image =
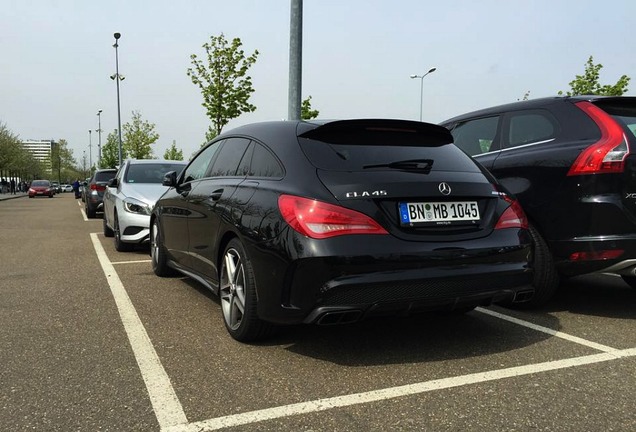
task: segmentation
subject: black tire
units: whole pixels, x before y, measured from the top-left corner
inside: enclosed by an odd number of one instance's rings
[[[173,275],[176,271],[167,265],[167,256],[163,245],[161,233],[157,219],[155,217],[150,229],[150,252],[153,272],[158,276],[163,277]]]
[[[112,238],[114,235],[114,231],[110,228],[108,227],[106,219],[106,214],[104,211],[103,218],[103,233],[105,237],[107,237]]]
[[[227,330],[234,339],[241,342],[248,342],[262,339],[269,335],[273,329],[272,325],[259,319],[257,315],[257,301],[255,287],[255,280],[252,266],[243,246],[239,240],[235,238],[228,243],[223,253],[220,269],[220,281],[219,294],[224,322]]]
[[[85,211],[87,216],[87,218],[92,219],[96,217],[96,210],[92,208],[86,203],[85,207]]]
[[[534,245],[534,274],[533,285],[535,292],[533,296],[529,301],[518,303],[510,303],[505,306],[517,309],[532,309],[541,307],[547,304],[554,295],[559,285],[559,277],[555,267],[552,255],[545,241],[537,229],[531,225],[529,229]]]
[[[121,241],[121,236],[117,213],[114,213],[114,237],[115,249],[119,252],[127,252],[132,250],[134,246],[132,244]]]
[[[621,275],[622,278],[624,282],[625,282],[632,288],[636,289],[636,276],[631,276]]]

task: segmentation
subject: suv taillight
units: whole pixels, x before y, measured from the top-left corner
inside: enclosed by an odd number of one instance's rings
[[[370,217],[356,211],[335,205],[312,199],[289,195],[281,195],[278,200],[279,209],[286,222],[296,231],[311,238],[320,239],[342,235],[357,234],[388,234],[386,230]]]
[[[526,215],[518,200],[514,199],[507,195],[503,194],[502,198],[507,202],[511,204],[501,215],[494,228],[495,229],[515,228],[528,229],[529,223]]]
[[[601,109],[589,102],[583,101],[574,104],[586,113],[597,125],[601,131],[601,138],[595,143],[583,150],[570,168],[567,176],[579,175],[609,173],[618,173],[623,172],[624,166],[624,161],[629,152],[629,147],[624,133],[620,125],[608,114]]]

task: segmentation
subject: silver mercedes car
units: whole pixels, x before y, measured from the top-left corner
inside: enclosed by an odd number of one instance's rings
[[[149,227],[150,215],[156,202],[168,188],[162,184],[165,174],[172,171],[176,171],[178,175],[188,163],[183,161],[148,159],[128,159],[122,165],[113,179],[109,181],[103,198],[104,215],[103,220],[103,232],[106,237],[114,237],[116,251],[128,251],[133,249],[135,245],[149,242]]]

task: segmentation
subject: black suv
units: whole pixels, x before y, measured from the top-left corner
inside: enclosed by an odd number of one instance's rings
[[[108,181],[115,177],[117,173],[117,169],[102,169],[96,171],[88,182],[84,186],[84,192],[85,210],[87,218],[96,218],[96,211],[103,211],[103,197]]]
[[[548,301],[558,285],[560,276],[571,276],[594,272],[612,272],[620,274],[629,285],[636,288],[636,155],[630,150],[636,148],[636,97],[577,96],[544,98],[508,104],[462,115],[442,122],[452,133],[455,144],[492,172],[499,181],[518,197],[531,222],[531,232],[535,241],[535,298],[525,305],[538,306]]]

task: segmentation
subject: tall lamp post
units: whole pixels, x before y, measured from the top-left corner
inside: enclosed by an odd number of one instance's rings
[[[101,115],[102,111],[101,109],[97,111],[98,121],[98,130],[97,128],[98,136],[98,168],[101,162],[101,131],[102,133],[101,126]]]
[[[116,81],[117,93],[117,101],[118,123],[118,156],[119,166],[123,165],[122,164],[122,148],[121,125],[120,96],[120,82],[125,78],[119,74],[118,63],[118,41],[121,36],[119,32],[114,33],[115,43],[113,46],[115,48],[116,56],[116,74],[110,76],[110,78]]]
[[[89,170],[93,171],[92,170],[92,130],[89,129]]]
[[[432,67],[429,71],[422,75],[410,75],[410,78],[414,79],[418,77],[421,81],[421,88],[420,107],[420,115],[419,120],[422,121],[422,115],[423,95],[423,81],[424,77],[433,72],[436,71],[436,67]]]

